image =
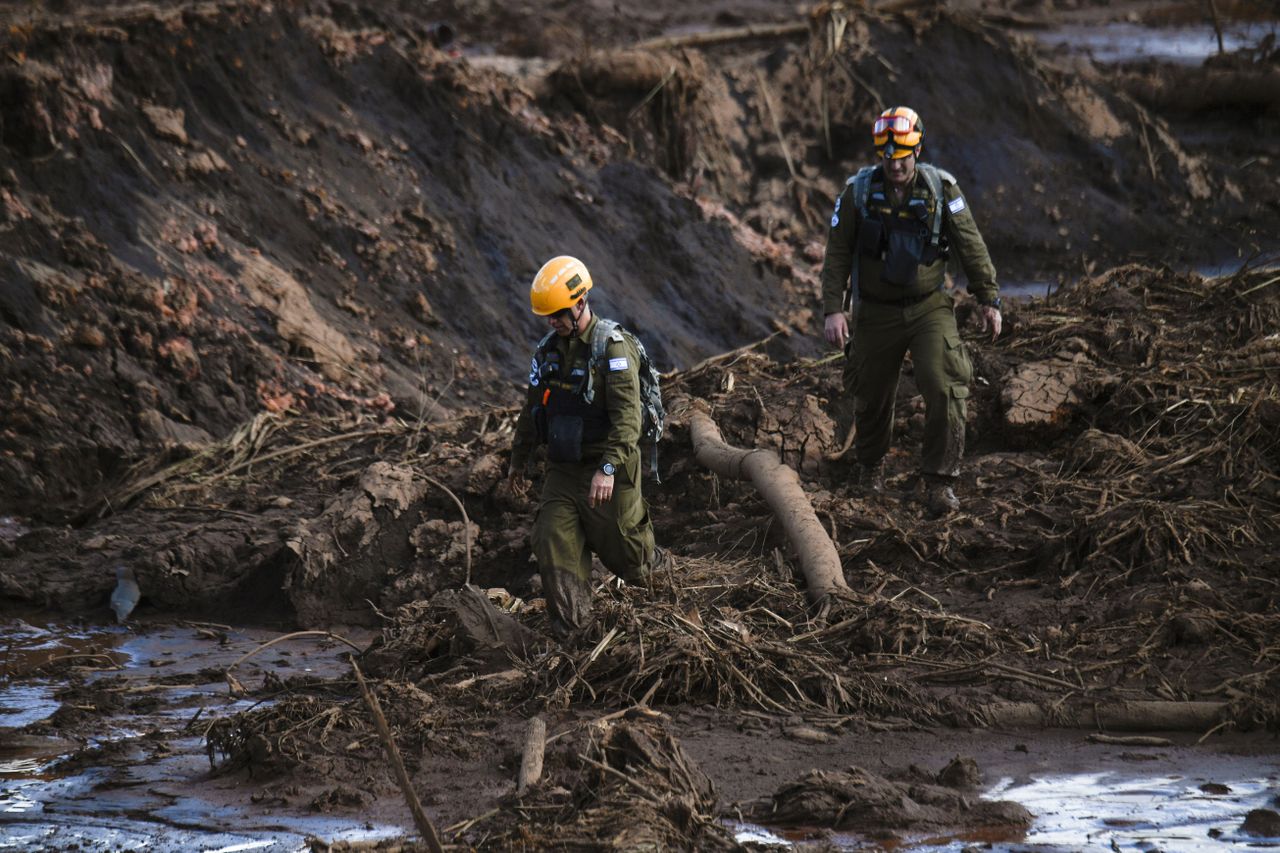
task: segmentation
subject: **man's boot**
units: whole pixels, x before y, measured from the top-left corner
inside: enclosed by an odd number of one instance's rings
[[[960,509],[960,503],[953,489],[954,478],[933,476],[926,475],[927,493],[927,505],[930,512],[937,516],[947,515]]]
[[[882,494],[885,486],[884,474],[885,470],[885,463],[883,458],[867,466],[859,462],[855,481],[857,486],[865,492],[872,494]]]

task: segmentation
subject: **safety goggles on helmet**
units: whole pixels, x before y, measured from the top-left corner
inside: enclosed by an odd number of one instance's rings
[[[873,134],[878,137],[890,133],[897,135],[910,133],[914,125],[914,119],[906,115],[895,115],[883,116],[877,118],[873,126]]]
[[[880,149],[885,159],[896,159],[908,156],[922,143],[923,129],[917,113],[908,107],[894,107],[883,112],[873,123],[873,137],[876,148]]]

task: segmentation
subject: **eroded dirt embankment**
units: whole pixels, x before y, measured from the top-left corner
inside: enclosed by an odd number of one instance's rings
[[[938,9],[879,15],[822,7],[803,17],[761,3],[749,15],[782,26],[787,34],[708,49],[604,50],[581,60],[552,37],[556,16],[524,31],[563,66],[518,80],[475,68],[432,43],[432,19],[387,7],[318,3],[278,8],[253,1],[166,7],[139,5],[27,13],[4,33],[0,246],[7,265],[0,300],[5,365],[1,511],[81,520],[131,463],[169,449],[180,455],[221,438],[262,410],[427,418],[479,401],[511,402],[536,325],[522,308],[522,284],[549,253],[574,250],[596,271],[600,308],[640,331],[663,367],[677,366],[783,328],[802,332],[776,345],[811,353],[821,238],[832,197],[866,157],[864,121],[884,101],[910,100],[928,117],[927,157],[959,175],[1005,277],[1061,281],[1115,258],[1204,259],[1226,249],[1251,250],[1278,212],[1253,189],[1274,171],[1274,159],[1252,153],[1274,119],[1264,102],[1236,123],[1180,138],[1171,125],[1115,87],[1133,88],[1080,61],[1048,60],[998,21]],[[572,26],[593,28],[600,48],[652,35],[681,18],[615,13],[616,21],[590,13]],[[492,17],[447,6],[478,41],[505,44]],[[1263,73],[1276,59],[1266,52],[1238,60]]]
[[[560,251],[581,254],[595,274],[600,309],[640,330],[663,366],[682,364],[771,331],[768,297],[779,289],[774,273],[755,264],[722,222],[709,221],[645,167],[613,157],[580,118],[548,119],[521,88],[418,41],[413,33],[347,27],[327,16],[255,2],[170,8],[138,7],[87,22],[71,17],[8,30],[0,69],[5,165],[0,181],[4,282],[0,292],[0,342],[5,352],[1,512],[49,517],[79,513],[133,461],[171,446],[187,453],[265,410],[422,418],[463,405],[512,400],[538,326],[524,308],[526,282],[545,258]]]

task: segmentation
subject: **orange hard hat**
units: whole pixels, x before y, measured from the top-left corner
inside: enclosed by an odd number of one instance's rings
[[[579,259],[569,256],[558,256],[546,262],[534,277],[530,292],[532,312],[542,317],[573,306],[585,296],[592,286],[592,279],[585,265]]]

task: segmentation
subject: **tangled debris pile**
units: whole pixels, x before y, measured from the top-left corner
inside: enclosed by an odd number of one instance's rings
[[[993,700],[1066,708],[1142,699],[1161,702],[1161,725],[1202,720],[1205,700],[1217,700],[1216,728],[1280,724],[1277,584],[1256,568],[1276,547],[1280,390],[1275,379],[1280,292],[1274,272],[1247,272],[1219,279],[1127,266],[1011,312],[1015,332],[1005,344],[975,347],[979,375],[1005,379],[983,387],[970,420],[975,445],[965,512],[944,520],[925,519],[909,490],[914,415],[909,381],[903,383],[899,427],[908,445],[892,460],[889,493],[869,498],[848,488],[832,429],[809,487],[813,503],[829,521],[854,592],[818,623],[764,505],[743,484],[718,479],[681,458],[667,465],[666,488],[653,491],[659,526],[680,556],[677,570],[644,590],[602,582],[597,589],[597,620],[563,647],[545,639],[542,608],[503,593],[446,595],[401,609],[367,657],[389,694],[418,696],[397,728],[411,748],[425,737],[448,739],[449,717],[465,707],[482,716],[517,707],[525,715],[712,705],[730,712],[803,717],[793,736],[821,741],[835,731],[949,722],[970,725],[986,720]],[[709,398],[723,428],[741,445],[764,444],[799,411],[822,414],[823,394],[839,380],[831,361],[784,365],[741,351],[673,379],[672,387]],[[849,798],[868,784],[856,770],[798,781],[771,800],[769,815],[802,814],[833,826],[853,826],[859,814],[891,823],[872,801]],[[251,730],[267,737],[266,754],[321,755],[345,700],[311,701],[259,711]],[[1069,390],[1033,424],[1006,389],[1026,364],[1041,364]],[[950,799],[915,789],[904,827]],[[681,811],[683,832],[707,831],[695,817],[715,811],[702,801]],[[548,814],[520,801],[504,806],[498,822]],[[676,415],[671,453],[690,451],[687,428]],[[578,803],[576,782],[552,787],[554,804]],[[793,438],[783,442],[784,457],[798,465],[805,456]],[[666,793],[638,798],[641,803],[687,802],[687,796]],[[251,750],[244,739],[217,741],[234,753]],[[482,531],[488,516],[472,501],[471,513]],[[1015,823],[1015,814],[996,811],[996,820]],[[304,730],[313,742],[295,746]]]

